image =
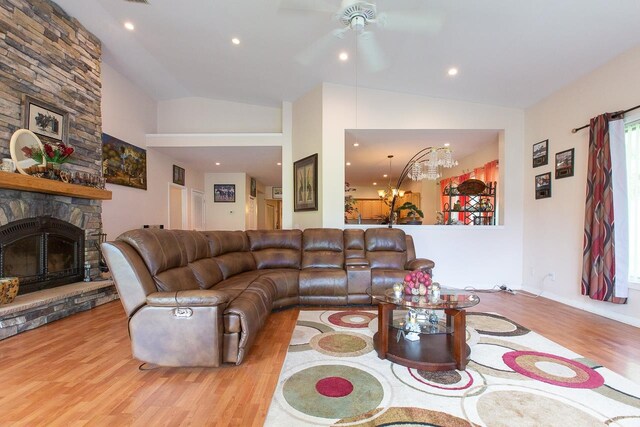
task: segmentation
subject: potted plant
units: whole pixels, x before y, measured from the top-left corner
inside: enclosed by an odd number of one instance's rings
[[[395,210],[399,218],[401,210],[408,210],[407,218],[410,218],[404,223],[412,225],[421,225],[424,217],[424,213],[414,204],[410,202],[406,202]]]
[[[357,201],[350,193],[357,190],[354,188],[350,187],[349,183],[345,181],[345,207],[344,211],[345,215],[345,223],[347,223],[349,215],[355,213],[353,212],[360,214],[356,206]]]

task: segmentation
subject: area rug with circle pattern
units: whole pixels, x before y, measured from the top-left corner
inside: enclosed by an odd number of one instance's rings
[[[640,386],[597,364],[500,315],[489,313],[467,313],[467,343],[471,348],[470,360],[465,371],[428,372],[409,368],[378,358],[373,346],[373,336],[377,329],[377,312],[353,309],[341,311],[301,310],[265,424],[269,426],[417,426],[640,426]]]

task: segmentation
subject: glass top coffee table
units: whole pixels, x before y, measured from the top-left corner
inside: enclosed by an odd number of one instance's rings
[[[383,295],[372,295],[373,299],[378,302],[378,331],[374,336],[374,345],[379,357],[408,367],[430,371],[439,371],[456,369],[465,370],[470,353],[470,349],[466,342],[466,324],[465,309],[477,305],[480,300],[478,296],[467,291],[442,288],[439,299],[434,300],[426,296],[405,295],[397,296],[392,289],[387,289]],[[441,321],[437,313],[443,311],[445,319]]]

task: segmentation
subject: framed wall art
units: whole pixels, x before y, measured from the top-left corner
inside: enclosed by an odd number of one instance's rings
[[[68,113],[50,104],[38,100],[26,95],[23,98],[23,127],[39,135],[47,138],[51,141],[67,144],[68,134]]]
[[[571,147],[571,149],[559,152],[555,154],[555,178],[558,179],[574,176],[574,154],[575,149]]]
[[[147,188],[146,150],[123,141],[107,134],[102,133],[102,161],[103,175],[107,183],[133,187],[146,190]]]
[[[185,184],[185,169],[176,165],[173,165],[173,183],[176,184],[184,186]]]
[[[549,142],[548,139],[537,143],[533,145],[533,167],[543,166],[548,164],[548,144]]]
[[[231,203],[235,202],[235,195],[236,193],[235,188],[235,184],[214,184],[214,202],[218,202]]]
[[[272,187],[272,199],[282,199],[282,187]]]
[[[318,211],[318,196],[317,192],[318,186],[318,156],[317,153],[294,162],[294,188],[295,192],[294,203],[294,211]]]
[[[535,178],[535,199],[551,198],[551,171],[543,174],[537,175]]]

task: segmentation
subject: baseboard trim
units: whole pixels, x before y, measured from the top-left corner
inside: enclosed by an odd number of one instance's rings
[[[595,308],[590,305],[566,298],[548,291],[544,290],[540,297],[555,301],[571,307],[579,309],[607,318],[637,327],[640,327],[640,319],[622,314],[609,311],[603,309]],[[523,287],[522,290],[532,293],[536,295],[542,290],[528,287]]]

